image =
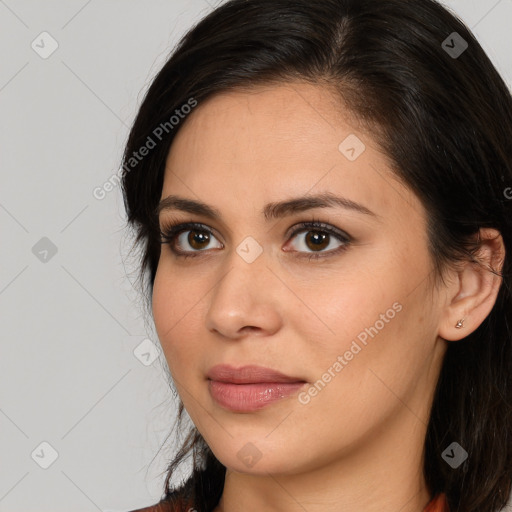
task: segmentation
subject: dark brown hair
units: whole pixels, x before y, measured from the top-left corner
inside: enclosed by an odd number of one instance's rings
[[[496,228],[502,235],[507,253],[501,271],[490,269],[503,278],[494,309],[477,329],[461,341],[449,343],[437,386],[425,440],[424,474],[431,495],[446,492],[452,512],[495,512],[504,507],[510,494],[512,482],[512,299],[511,295],[512,203],[506,189],[512,186],[512,99],[509,89],[472,33],[455,15],[433,0],[230,0],[216,8],[183,37],[149,87],[129,135],[123,159],[122,184],[128,223],[136,230],[135,246],[141,246],[140,280],[149,307],[161,248],[156,208],[162,192],[165,163],[173,138],[184,122],[176,117],[191,100],[199,103],[216,94],[245,87],[300,80],[334,89],[355,116],[367,124],[384,152],[390,158],[395,175],[418,196],[428,213],[429,248],[435,267],[436,282],[442,282],[444,269],[461,260],[475,261],[480,239],[474,239],[480,228]],[[224,485],[225,468],[215,457],[195,427],[168,468],[165,491],[168,501],[188,493],[198,512],[210,511],[218,502]],[[192,452],[193,472],[182,488],[173,491],[169,484],[177,466]],[[454,470],[441,457],[442,452],[455,440],[470,454],[467,460]],[[132,156],[152,138],[155,146],[136,164]],[[180,401],[179,420],[184,410]]]

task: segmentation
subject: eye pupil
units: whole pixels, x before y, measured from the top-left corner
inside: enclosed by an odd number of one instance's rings
[[[316,231],[310,231],[306,237],[306,243],[310,249],[323,249],[329,245],[325,243],[329,236],[328,234]],[[310,239],[314,245],[310,246],[309,244]],[[309,236],[312,232],[313,236]]]
[[[204,245],[208,245],[210,238],[206,232],[202,231],[198,231],[190,230],[188,237],[188,242],[190,246],[196,249],[202,249]]]

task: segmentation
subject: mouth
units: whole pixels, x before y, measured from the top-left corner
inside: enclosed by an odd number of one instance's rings
[[[225,409],[235,412],[253,412],[284,398],[288,397],[294,394],[308,382],[299,377],[292,377],[272,369],[253,365],[237,368],[227,365],[216,365],[208,373],[208,386],[211,397],[216,403]]]

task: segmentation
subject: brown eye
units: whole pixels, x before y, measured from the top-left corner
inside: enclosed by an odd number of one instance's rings
[[[328,245],[330,235],[328,234],[317,231],[308,231],[305,239],[305,243],[307,247],[315,251],[325,249]]]
[[[211,242],[216,239],[209,230],[201,228],[192,228],[194,229],[183,230],[175,235],[175,240],[174,245],[178,247],[175,251],[184,253],[187,252],[203,252],[207,249],[216,248],[222,248],[222,244],[218,243],[217,247],[211,247]]]
[[[198,255],[210,248],[210,242],[216,239],[211,230],[200,224],[189,223],[168,225],[163,226],[160,232],[161,238],[161,242],[169,245],[172,251],[178,256],[186,258]],[[219,241],[217,246],[212,248],[223,248],[222,244]]]
[[[187,239],[187,241],[192,248],[198,250],[204,249],[208,244],[210,242],[210,238],[209,234],[205,231],[194,230],[190,230]]]
[[[300,257],[306,257],[310,259],[332,256],[348,248],[352,240],[348,234],[332,226],[317,221],[300,223],[290,236],[291,240],[301,233],[306,235],[292,251],[284,248],[285,252],[295,252]],[[177,257],[186,258],[199,256],[203,253],[209,253],[211,249],[222,249],[223,245],[213,234],[212,230],[201,224],[190,223],[163,226],[160,233],[162,238],[161,242],[169,245],[172,251]],[[217,239],[218,245],[212,247],[210,243]],[[334,247],[330,246],[334,243]]]
[[[303,223],[291,234],[291,239],[299,238],[294,252],[298,252],[302,256],[311,258],[328,256],[343,250],[347,248],[351,240],[349,236],[329,226],[319,222]],[[306,235],[303,237],[297,237],[302,234]]]

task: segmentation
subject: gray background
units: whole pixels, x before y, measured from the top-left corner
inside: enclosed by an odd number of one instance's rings
[[[92,193],[117,172],[128,130],[147,86],[182,33],[220,2],[201,0],[76,0],[70,1],[0,0],[0,86],[1,152],[0,223],[2,236],[0,274],[1,347],[0,368],[0,512],[124,511],[152,504],[160,499],[167,461],[174,448],[160,449],[170,431],[175,412],[174,400],[166,382],[164,361],[153,326],[145,324],[139,298],[133,288],[136,259],[127,257],[131,241],[125,227],[124,209],[119,187],[115,187],[99,201]],[[512,81],[512,0],[461,0],[445,2],[470,26],[509,85]],[[45,31],[59,44],[57,50],[45,59],[41,57],[54,44]]]

